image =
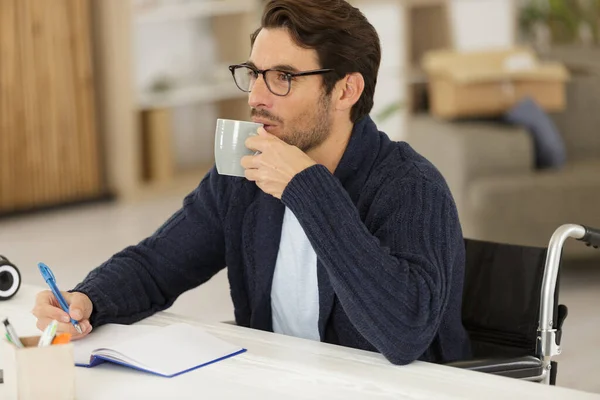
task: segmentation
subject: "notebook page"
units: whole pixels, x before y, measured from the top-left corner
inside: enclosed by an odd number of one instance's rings
[[[91,333],[82,339],[73,341],[74,349],[74,356],[75,364],[89,366],[91,356],[94,350],[104,348],[109,348],[116,343],[130,340],[130,339],[139,337],[140,335],[147,334],[161,328],[156,326],[139,324],[133,325],[107,324],[93,329]]]
[[[226,342],[209,334],[200,328],[182,323],[176,323],[162,328],[131,340],[113,344],[110,348],[113,352],[122,354],[124,359],[135,361],[134,365],[165,376],[171,376],[244,350],[242,347]]]

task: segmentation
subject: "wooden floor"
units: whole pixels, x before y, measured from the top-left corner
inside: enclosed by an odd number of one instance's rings
[[[173,212],[180,206],[184,193],[192,188],[186,187],[181,190],[129,204],[99,204],[23,217],[8,219],[0,219],[0,253],[6,256],[20,267],[25,282],[40,285],[44,284],[37,270],[37,262],[43,261],[53,267],[60,286],[65,290],[80,281],[88,271],[125,246],[136,243],[141,239],[150,234]],[[600,393],[600,382],[598,378],[600,351],[600,311],[596,308],[600,301],[600,258],[597,262],[573,263],[564,267],[560,302],[567,304],[570,312],[564,326],[563,353],[558,359],[559,363],[558,385],[588,391]],[[206,284],[181,296],[173,306],[172,311],[205,319],[221,321],[234,318],[225,272],[221,272]]]

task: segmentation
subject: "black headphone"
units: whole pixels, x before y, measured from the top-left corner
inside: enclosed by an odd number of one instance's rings
[[[9,299],[15,295],[18,291],[21,285],[21,276],[16,266],[9,261],[6,257],[0,255],[0,301]]]

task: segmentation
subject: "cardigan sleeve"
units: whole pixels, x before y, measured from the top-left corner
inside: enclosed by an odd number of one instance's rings
[[[219,195],[217,175],[213,168],[202,181],[197,188],[186,197],[181,208],[176,212],[153,234],[136,245],[128,247],[113,256],[103,264],[91,271],[85,279],[72,290],[84,293],[92,300],[94,309],[91,320],[92,326],[98,326],[109,322],[127,324],[135,322],[172,305],[176,298],[184,292],[205,282],[225,266],[225,245],[220,212],[223,202]]]
[[[427,349],[438,331],[452,286],[452,271],[462,254],[463,239],[457,214],[452,198],[443,186],[416,173],[386,183],[368,211],[369,227],[361,220],[358,210],[341,184],[325,167],[318,165],[309,168],[295,176],[283,193],[282,200],[294,212],[328,274],[335,293],[351,322],[363,337],[394,364],[407,364],[419,358]]]

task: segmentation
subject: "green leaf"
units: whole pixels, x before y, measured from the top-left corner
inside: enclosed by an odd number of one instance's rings
[[[381,110],[375,117],[374,120],[380,123],[386,120],[391,117],[399,111],[404,108],[404,103],[402,102],[393,102],[388,105]]]

